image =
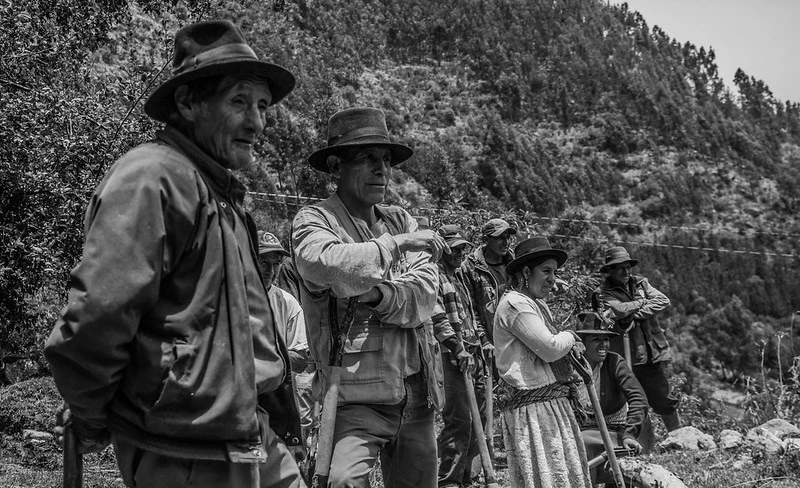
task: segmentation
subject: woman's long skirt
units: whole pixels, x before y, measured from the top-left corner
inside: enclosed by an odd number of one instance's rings
[[[580,429],[567,398],[560,398],[550,401],[530,404],[513,410],[503,412],[503,435],[507,454],[509,481],[512,487],[527,488],[591,488],[591,484],[586,455],[582,441]]]

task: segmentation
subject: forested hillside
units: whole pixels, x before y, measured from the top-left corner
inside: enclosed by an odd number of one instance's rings
[[[396,169],[390,200],[440,223],[444,216],[471,229],[492,214],[512,218],[529,232],[545,232],[574,256],[564,274],[582,284],[597,277],[603,247],[622,242],[641,263],[639,270],[674,301],[667,323],[679,353],[675,368],[692,376],[698,368],[732,378],[776,364],[776,342],[784,347],[784,372],[794,356],[794,311],[800,307],[797,210],[800,205],[800,105],[775,99],[766,84],[739,70],[730,89],[720,79],[713,49],[674,39],[629,8],[595,0],[414,0],[131,1],[21,0],[0,4],[0,202],[0,353],[38,350],[64,300],[68,271],[77,261],[82,241],[82,212],[93,188],[116,156],[152,136],[157,127],[143,115],[142,101],[155,84],[169,76],[172,34],[189,21],[214,17],[230,18],[240,25],[259,56],[290,68],[298,78],[297,90],[272,112],[266,134],[258,148],[258,164],[243,176],[254,193],[248,201],[260,225],[284,236],[297,204],[268,194],[325,197],[330,183],[307,166],[305,157],[325,142],[321,132],[328,117],[338,109],[361,104],[384,108],[392,136],[416,148],[415,158]]]

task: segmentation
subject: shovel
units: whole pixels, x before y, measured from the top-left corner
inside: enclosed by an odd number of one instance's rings
[[[481,424],[480,413],[474,389],[471,372],[465,368],[463,375],[468,399],[471,411],[473,429],[473,433],[477,440],[484,474],[486,488],[500,488],[497,482],[491,458],[489,452],[483,428]]]
[[[333,441],[335,424],[338,405],[339,389],[341,377],[344,343],[354,319],[358,297],[349,298],[344,318],[341,324],[338,323],[336,299],[332,295],[329,299],[329,311],[330,323],[332,330],[333,342],[330,353],[327,381],[327,388],[324,394],[316,454],[316,459],[312,481],[312,488],[327,488],[334,446]]]
[[[625,484],[620,466],[615,453],[614,448],[605,420],[597,393],[594,388],[593,384],[591,367],[582,355],[579,356],[570,351],[570,359],[573,365],[584,380],[591,401],[595,416],[601,435],[615,482],[618,488],[625,488]]]
[[[485,389],[484,394],[485,398],[486,418],[485,434],[488,445],[487,444],[490,459],[494,459],[493,453],[494,435],[493,401],[493,361],[491,356],[486,355],[485,359],[486,369],[486,374]]]
[[[64,426],[63,439],[63,488],[83,488],[83,458],[78,449],[78,441],[72,427],[71,422],[67,422]]]

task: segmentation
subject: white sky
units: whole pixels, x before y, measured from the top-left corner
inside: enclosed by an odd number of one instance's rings
[[[696,45],[714,49],[720,77],[736,92],[732,80],[737,68],[741,67],[747,75],[763,80],[778,100],[800,102],[800,60],[797,53],[800,48],[800,0],[626,0],[630,10],[640,12],[650,27],[657,25],[671,37],[682,43],[688,41]],[[624,2],[612,0],[612,4],[620,4]]]

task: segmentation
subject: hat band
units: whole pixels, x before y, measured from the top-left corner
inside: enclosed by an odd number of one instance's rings
[[[246,44],[240,43],[227,44],[205,51],[183,61],[179,67],[173,70],[173,76],[191,68],[196,68],[202,64],[204,64],[219,59],[238,57],[244,57],[256,60],[258,59],[254,51]]]
[[[328,142],[328,146],[346,143],[356,139],[368,136],[377,136],[383,138],[388,144],[389,140],[387,131],[379,128],[371,127],[362,127],[364,128],[355,129],[346,133],[329,138]]]

